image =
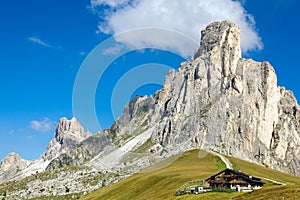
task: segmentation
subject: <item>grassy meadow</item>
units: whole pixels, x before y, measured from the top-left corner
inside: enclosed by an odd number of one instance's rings
[[[207,154],[203,151],[193,150],[169,158],[127,178],[107,187],[101,188],[93,192],[82,198],[84,200],[109,199],[113,200],[130,199],[148,200],[155,199],[176,199],[174,200],[185,199],[189,200],[196,199],[270,199],[274,199],[276,197],[279,199],[300,199],[300,178],[284,173],[238,159],[231,157],[227,157],[233,164],[234,169],[239,169],[254,176],[267,178],[288,184],[286,185],[278,185],[263,179],[263,181],[267,184],[260,190],[249,193],[239,193],[235,192],[231,193],[221,193],[213,192],[196,195],[191,195],[175,196],[175,192],[179,187],[192,180],[199,180],[208,178],[221,170],[225,169],[225,165],[219,158],[211,154]]]

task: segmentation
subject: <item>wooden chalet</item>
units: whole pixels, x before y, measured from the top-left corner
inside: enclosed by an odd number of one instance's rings
[[[239,191],[248,190],[254,190],[259,189],[266,183],[262,182],[259,178],[251,176],[236,170],[229,169],[225,169],[217,174],[212,176],[206,180],[209,184],[211,188],[225,188]]]

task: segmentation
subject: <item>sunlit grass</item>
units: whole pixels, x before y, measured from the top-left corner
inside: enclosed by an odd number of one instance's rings
[[[186,199],[190,200],[195,199],[262,199],[274,199],[275,196],[283,196],[287,199],[294,199],[295,196],[300,197],[299,193],[300,187],[300,178],[280,172],[258,165],[253,164],[236,158],[228,157],[235,169],[239,169],[254,176],[268,178],[289,184],[286,186],[277,186],[270,182],[262,180],[267,183],[262,189],[248,194],[235,192],[233,193],[220,193],[214,192],[196,195],[191,195],[175,196],[175,192],[179,187],[192,180],[198,180],[205,179],[225,168],[224,165],[219,158],[209,154],[207,156],[199,158],[199,150],[193,150],[182,154],[174,156],[166,160],[156,164],[124,180],[122,180],[115,184],[95,191],[84,197],[83,200],[100,199],[139,199],[143,200],[160,199]],[[268,194],[270,197],[266,198]]]
[[[198,196],[192,195],[186,195],[182,197],[176,197],[175,192],[179,187],[189,181],[197,179],[205,179],[218,172],[220,168],[224,167],[222,162],[219,161],[219,158],[209,154],[203,158],[199,158],[199,150],[192,150],[181,155],[172,157],[147,169],[113,185],[93,192],[84,198],[82,199],[160,199],[193,199]],[[225,194],[211,193],[203,195],[204,198],[211,196],[220,196],[220,199],[229,196],[234,196],[234,194]]]
[[[300,185],[300,178],[286,173],[280,172],[276,170],[271,169],[263,166],[250,163],[246,161],[244,161],[240,159],[228,156],[226,156],[233,165],[233,168],[239,170],[243,171],[245,173],[255,176],[263,178],[267,178],[271,179],[287,184],[296,184]]]

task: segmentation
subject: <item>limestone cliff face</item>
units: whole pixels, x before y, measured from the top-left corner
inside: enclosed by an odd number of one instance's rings
[[[122,116],[112,125],[111,130],[119,135],[127,134],[130,135],[136,135],[142,132],[146,128],[149,123],[151,118],[153,115],[152,110],[153,112],[153,107],[155,102],[152,96],[149,97],[145,96],[137,96],[129,102],[125,107]]]
[[[85,132],[83,127],[81,125],[76,119],[77,118],[71,118],[73,119],[69,120],[65,118],[61,118],[56,128],[55,134],[53,139],[50,141],[46,151],[41,157],[45,160],[51,160],[56,157],[62,154],[67,152],[71,149],[77,145],[82,141],[92,135],[91,134],[90,132]]]
[[[13,152],[13,153],[8,154],[1,162],[0,165],[0,183],[1,181],[1,180],[5,180],[13,176],[17,173],[29,166],[29,164],[32,162],[23,159],[17,154]]]
[[[267,62],[257,62],[250,59],[241,59],[240,38],[240,27],[228,21],[211,23],[202,33],[201,45],[191,61],[182,63],[178,71],[171,70],[165,80],[164,87],[156,93],[154,97],[141,97],[128,104],[130,105],[115,125],[122,134],[122,130],[128,130],[128,124],[139,119],[131,116],[138,116],[137,111],[144,107],[149,115],[147,128],[155,127],[152,136],[152,142],[162,145],[163,153],[172,154],[192,148],[200,148],[212,150],[284,171],[300,176],[300,109],[295,98],[291,92],[277,86],[277,78],[273,67]]]

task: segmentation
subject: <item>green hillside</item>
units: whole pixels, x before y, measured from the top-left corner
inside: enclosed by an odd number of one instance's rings
[[[82,198],[85,200],[98,199],[110,199],[114,200],[119,199],[143,199],[147,200],[154,199],[209,199],[266,199],[267,195],[271,196],[274,195],[278,197],[285,197],[285,199],[292,199],[296,196],[300,197],[300,178],[296,177],[244,161],[230,157],[227,158],[232,162],[235,169],[239,169],[246,173],[250,173],[254,176],[267,178],[286,183],[286,186],[279,186],[267,180],[262,180],[267,183],[262,189],[248,194],[242,193],[214,193],[214,192],[196,195],[175,196],[175,191],[181,186],[189,181],[205,179],[218,172],[226,168],[220,158],[210,154],[204,157],[201,155],[206,155],[204,151],[193,150],[188,152],[175,156],[154,165],[126,179],[122,180],[115,184],[95,191]]]

